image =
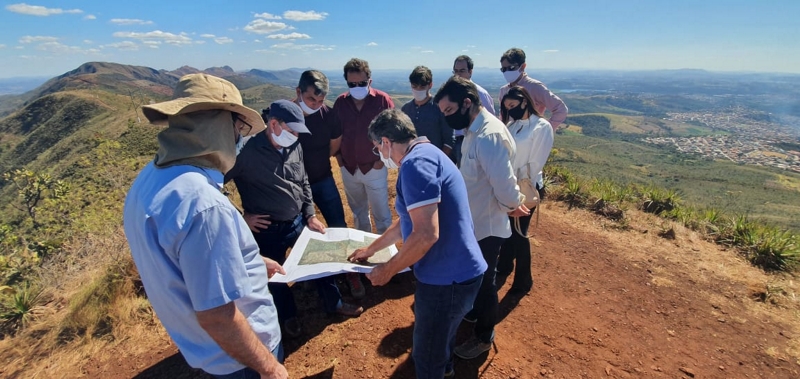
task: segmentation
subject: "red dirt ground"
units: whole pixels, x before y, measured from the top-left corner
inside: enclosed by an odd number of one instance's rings
[[[690,231],[676,227],[677,238],[671,241],[657,236],[663,221],[633,211],[630,229],[613,228],[613,224],[582,211],[569,210],[557,203],[546,203],[532,241],[535,288],[525,297],[506,296],[512,278],[500,289],[501,317],[493,350],[472,361],[456,360],[456,378],[800,378],[798,303],[787,286],[794,286],[792,279],[762,273],[728,251],[706,242]],[[301,285],[295,287],[305,332],[302,338],[284,341],[287,352],[286,366],[292,378],[413,378],[413,364],[409,359],[413,321],[413,274],[402,274],[384,287],[367,287],[366,312],[358,319],[326,318],[318,308],[315,292]],[[130,356],[122,344],[82,368],[87,377],[183,378],[207,376],[188,367],[173,344],[165,338],[146,355]],[[770,293],[768,283],[784,282],[782,295]],[[468,338],[471,324],[462,324],[458,341]],[[771,300],[760,302],[758,296]]]

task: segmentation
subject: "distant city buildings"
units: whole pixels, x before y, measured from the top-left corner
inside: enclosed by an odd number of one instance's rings
[[[783,142],[790,142],[797,143],[798,139],[797,133],[788,127],[753,117],[742,108],[734,108],[723,112],[703,113],[692,112],[682,113],[668,113],[668,120],[692,124],[701,123],[715,131],[721,132],[716,135],[693,137],[649,137],[642,139],[648,143],[673,146],[680,152],[699,155],[707,159],[718,159],[729,160],[736,163],[763,166],[771,166],[800,173],[800,152],[792,150],[784,150],[774,145]]]

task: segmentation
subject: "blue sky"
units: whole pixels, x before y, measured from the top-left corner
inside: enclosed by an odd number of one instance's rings
[[[632,0],[488,1],[463,0],[459,1],[217,1],[85,0],[45,1],[33,0],[29,3],[5,2],[0,10],[0,77],[59,75],[89,61],[106,61],[171,70],[187,64],[200,69],[227,64],[236,70],[311,67],[321,69],[339,69],[352,56],[368,60],[373,69],[410,69],[420,64],[433,68],[450,68],[456,55],[469,54],[478,67],[498,67],[501,54],[512,46],[526,50],[529,73],[539,69],[604,69],[637,70],[692,68],[722,71],[800,72],[800,0]]]

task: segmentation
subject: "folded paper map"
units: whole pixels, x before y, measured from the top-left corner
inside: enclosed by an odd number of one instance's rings
[[[341,273],[352,272],[366,273],[371,271],[373,265],[386,262],[397,253],[397,248],[393,245],[376,253],[366,262],[349,262],[347,259],[356,249],[367,246],[380,236],[379,235],[348,228],[327,228],[324,234],[305,228],[299,237],[283,265],[286,275],[277,274],[269,281],[284,283],[302,281]]]

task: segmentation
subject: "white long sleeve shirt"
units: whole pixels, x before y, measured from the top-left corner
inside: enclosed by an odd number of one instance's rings
[[[466,131],[462,147],[462,157],[460,169],[465,181],[476,237],[479,241],[490,236],[505,238],[510,237],[511,229],[507,213],[517,208],[525,198],[520,192],[512,164],[515,159],[516,147],[512,136],[504,124],[486,109],[482,107],[480,112]]]
[[[514,171],[518,178],[530,178],[532,182],[538,183],[540,188],[543,186],[543,181],[542,170],[550,154],[554,141],[554,135],[552,127],[548,121],[532,114],[528,120],[518,120],[511,122],[508,126],[509,131],[513,137],[516,145],[516,153],[513,165]]]

